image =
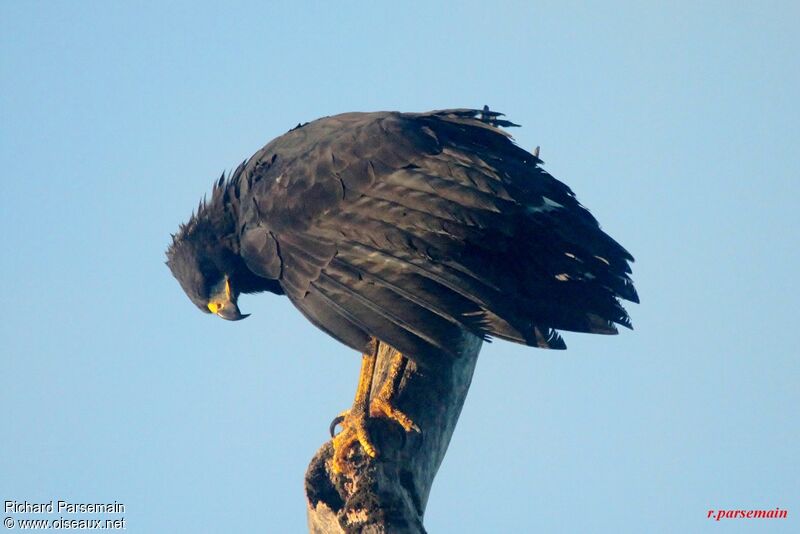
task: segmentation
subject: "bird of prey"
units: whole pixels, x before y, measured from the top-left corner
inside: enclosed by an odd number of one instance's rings
[[[632,256],[601,229],[596,219],[578,202],[572,190],[542,169],[539,157],[519,147],[502,128],[516,125],[486,107],[482,110],[452,109],[420,113],[382,112],[341,114],[302,124],[267,144],[227,176],[215,182],[212,194],[174,236],[167,252],[167,264],[192,302],[203,311],[232,321],[244,318],[236,302],[240,294],[266,291],[287,296],[309,321],[345,345],[363,353],[361,374],[353,408],[344,414],[341,433],[334,438],[334,471],[346,469],[345,453],[358,443],[370,457],[377,452],[365,428],[367,416],[384,416],[397,422],[407,431],[418,430],[411,419],[392,405],[393,383],[401,377],[408,357],[424,367],[425,359],[455,357],[454,349],[464,330],[486,339],[494,337],[535,347],[565,349],[559,330],[604,334],[616,334],[616,325],[631,327],[630,319],[618,300],[639,301],[629,275]],[[374,399],[369,397],[378,344],[384,343],[398,350],[387,386]]]

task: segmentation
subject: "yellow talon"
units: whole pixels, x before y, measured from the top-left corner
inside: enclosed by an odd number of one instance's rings
[[[406,432],[421,432],[416,424],[403,412],[393,406],[388,400],[381,397],[377,397],[371,401],[370,408],[370,417],[378,417],[382,416],[394,421],[401,425]]]
[[[332,468],[335,473],[342,473],[348,471],[348,463],[347,458],[348,454],[356,444],[360,444],[365,454],[371,457],[375,457],[377,453],[375,447],[370,438],[366,428],[366,414],[361,410],[357,411],[361,413],[354,413],[354,410],[350,410],[344,413],[344,418],[341,422],[342,429],[340,433],[333,437],[332,442],[334,450],[332,462]]]
[[[369,398],[377,355],[378,343],[374,342],[370,352],[363,355],[361,371],[353,408],[340,414],[331,425],[331,435],[336,424],[341,424],[342,430],[338,435],[333,436],[332,443],[334,451],[332,459],[332,470],[336,473],[342,473],[350,470],[347,456],[357,442],[366,454],[373,458],[377,456],[377,450],[370,438],[366,426],[367,416],[387,418],[400,424],[406,432],[420,432],[418,426],[403,412],[393,406],[392,399],[405,369],[406,361],[402,354],[397,353],[393,358],[388,376],[377,395],[370,402]]]

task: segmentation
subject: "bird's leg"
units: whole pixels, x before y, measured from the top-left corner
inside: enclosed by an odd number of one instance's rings
[[[392,398],[395,394],[406,368],[408,361],[401,353],[397,352],[392,358],[389,373],[386,380],[379,391],[376,397],[371,400],[370,407],[370,416],[374,417],[383,416],[400,424],[406,432],[414,431],[418,432],[420,431],[416,424],[404,413],[395,407],[392,402]]]
[[[355,399],[351,409],[341,414],[333,421],[332,428],[339,422],[342,427],[342,431],[331,440],[334,450],[332,461],[333,472],[340,473],[345,471],[347,453],[356,443],[360,443],[365,453],[371,457],[376,457],[376,450],[368,435],[366,428],[366,421],[369,404],[369,398],[378,350],[378,340],[373,340],[370,344],[368,351],[362,355],[362,364]]]
[[[366,426],[367,416],[376,417],[384,417],[396,422],[403,427],[406,432],[420,431],[416,424],[403,412],[393,406],[393,397],[396,393],[408,362],[407,358],[398,352],[393,355],[387,377],[377,394],[370,402],[370,395],[378,352],[379,344],[378,340],[373,340],[367,352],[363,354],[361,370],[354,403],[351,409],[340,414],[331,425],[331,435],[336,425],[341,424],[342,431],[333,437],[332,443],[334,450],[332,461],[333,472],[340,473],[348,470],[347,454],[356,443],[360,444],[366,454],[373,458],[377,455],[377,451],[369,436]]]

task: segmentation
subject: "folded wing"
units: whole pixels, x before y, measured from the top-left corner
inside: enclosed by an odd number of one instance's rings
[[[603,231],[589,212],[579,204],[571,190],[541,169],[538,158],[516,146],[502,130],[477,118],[479,111],[447,110],[425,114],[348,114],[315,121],[278,138],[255,155],[242,170],[238,191],[241,207],[241,254],[254,272],[278,280],[293,303],[319,328],[359,351],[373,335],[409,355],[451,352],[463,328],[485,338],[493,336],[543,348],[566,348],[556,330],[616,334],[615,323],[630,327],[630,320],[617,298],[639,301],[629,277],[631,255]]]

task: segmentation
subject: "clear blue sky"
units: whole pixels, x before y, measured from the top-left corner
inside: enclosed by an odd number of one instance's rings
[[[613,337],[566,335],[568,352],[549,352],[498,342],[485,346],[461,420],[430,497],[426,521],[430,532],[800,532],[798,300],[800,163],[800,40],[797,2],[547,3],[230,2],[221,7],[198,2],[40,2],[0,1],[0,167],[2,171],[2,286],[0,499],[125,503],[128,531],[150,533],[275,531],[300,533],[306,527],[302,476],[332,417],[351,403],[360,358],[307,323],[285,298],[262,296],[241,299],[249,320],[233,324],[196,312],[162,262],[168,239],[220,174],[299,122],[351,110],[421,110],[489,104],[524,126],[513,133],[526,149],[540,144],[546,169],[570,185],[608,231],[635,254],[634,275],[643,304],[629,306],[636,330]],[[705,518],[709,508],[788,508],[789,520],[714,523]]]

